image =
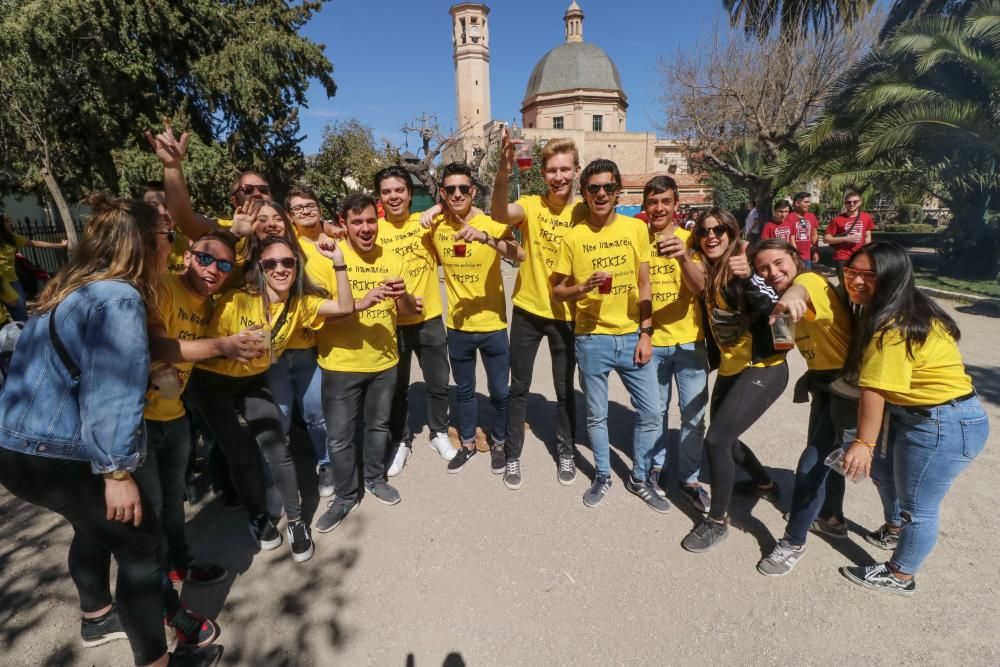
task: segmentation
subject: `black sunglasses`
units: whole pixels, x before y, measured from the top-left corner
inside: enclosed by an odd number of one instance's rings
[[[226,260],[220,259],[208,253],[196,251],[191,252],[199,266],[204,267],[209,267],[212,263],[216,263],[219,271],[223,273],[228,273],[232,271],[233,267],[233,262]]]
[[[236,188],[239,191],[246,195],[252,195],[255,190],[264,195],[270,194],[271,190],[269,185],[265,184],[245,184]]]
[[[720,238],[727,233],[726,227],[722,225],[717,225],[711,228],[697,227],[694,232],[696,237],[701,239],[707,238],[711,232],[716,238]]]
[[[296,259],[293,257],[282,257],[284,258],[276,259],[270,258],[261,260],[260,263],[261,268],[266,271],[274,271],[279,264],[286,269],[294,269],[296,265]]]
[[[176,240],[176,231],[171,230],[164,232],[158,232],[158,234],[165,236],[169,244],[173,244]]]
[[[615,183],[607,183],[603,184],[589,184],[585,186],[585,190],[591,195],[597,195],[602,189],[608,195],[613,195],[618,189],[618,185]]]
[[[452,185],[444,186],[443,188],[448,196],[453,196],[456,191],[461,192],[462,195],[469,195],[473,186],[464,184],[462,185]]]

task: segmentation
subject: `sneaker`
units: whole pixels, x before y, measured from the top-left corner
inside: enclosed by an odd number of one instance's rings
[[[175,630],[178,646],[191,647],[202,647],[212,643],[218,635],[219,629],[214,622],[202,615],[189,610],[182,605],[172,614],[165,617],[164,623]]]
[[[493,474],[504,474],[506,467],[506,457],[504,445],[503,443],[493,443],[490,448],[491,460],[491,470]]]
[[[168,573],[169,578],[173,584],[188,583],[203,585],[209,585],[218,583],[225,579],[228,575],[227,570],[219,565],[204,563],[197,561],[191,561],[186,567],[182,567],[171,569]]]
[[[810,526],[811,531],[830,538],[843,540],[848,538],[848,529],[846,520],[836,524],[819,517],[817,517]]]
[[[399,503],[401,499],[399,492],[392,486],[383,480],[380,479],[372,483],[366,485],[367,491],[384,504],[389,505],[394,505]]]
[[[751,480],[744,480],[734,484],[733,495],[756,497],[766,500],[777,506],[780,498],[780,490],[777,484],[772,482],[770,487],[764,488],[758,485]]]
[[[387,477],[395,477],[401,473],[411,453],[411,448],[404,443],[399,443],[392,462],[387,472]]]
[[[333,497],[335,498],[327,503],[328,510],[316,521],[316,528],[318,532],[323,533],[329,532],[336,528],[349,513],[353,508],[353,504],[338,497]]]
[[[557,478],[560,484],[566,486],[570,485],[575,481],[577,473],[573,455],[559,455]]]
[[[878,530],[865,533],[863,537],[870,544],[884,550],[890,551],[894,551],[898,544],[899,538],[899,532],[894,532],[889,529],[888,524],[883,524]]]
[[[805,545],[795,546],[783,538],[776,545],[771,553],[757,564],[757,570],[762,574],[768,576],[783,576],[791,572],[798,561],[805,553]]]
[[[697,510],[703,514],[707,514],[711,506],[711,497],[708,491],[700,483],[690,484],[683,483],[678,487],[683,496],[688,499]]]
[[[202,648],[181,650],[169,654],[167,663],[168,667],[215,667],[219,662],[223,653],[223,647],[217,645]]]
[[[840,573],[849,580],[869,589],[887,591],[905,595],[912,595],[915,591],[915,581],[912,577],[908,582],[898,578],[889,568],[887,563],[873,565],[844,567],[839,568]]]
[[[666,498],[667,494],[665,489],[663,489],[659,482],[662,472],[662,468],[652,468],[650,472],[648,480],[650,487],[657,496],[661,498]]]
[[[519,489],[522,483],[520,464],[519,459],[511,459],[506,461],[503,480],[504,484],[508,489],[515,490]]]
[[[127,638],[118,616],[116,606],[112,605],[111,609],[102,616],[94,618],[82,618],[80,631],[83,647],[95,647],[115,640]]]
[[[447,461],[451,461],[456,455],[458,451],[452,444],[450,439],[446,433],[437,433],[429,440],[429,446],[437,452],[441,458]]]
[[[466,464],[477,452],[476,447],[466,447],[464,446],[459,448],[458,453],[449,462],[447,468],[448,473],[453,474],[460,472]]]
[[[335,488],[332,468],[328,465],[321,465],[317,467],[318,483],[318,493],[320,497],[329,497],[333,495]]]
[[[257,543],[260,549],[267,550],[272,550],[277,548],[282,543],[282,538],[274,523],[265,513],[251,519],[250,522],[250,531],[252,536]]]
[[[596,507],[601,503],[612,484],[611,480],[608,476],[598,473],[595,477],[590,487],[583,496],[583,503],[588,507]],[[561,464],[564,459],[560,459]]]
[[[720,523],[706,517],[703,522],[689,532],[687,536],[682,540],[681,547],[692,553],[702,553],[710,550],[723,541],[728,535],[728,527],[727,522]]]
[[[631,474],[626,481],[626,489],[644,501],[652,510],[662,513],[667,513],[671,509],[671,505],[668,500],[657,495],[648,481],[644,482]]]
[[[291,550],[293,561],[297,563],[301,563],[309,560],[314,555],[314,547],[309,528],[302,520],[289,521],[287,527],[288,542]]]

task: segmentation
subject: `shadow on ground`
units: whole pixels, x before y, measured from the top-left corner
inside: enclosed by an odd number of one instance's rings
[[[966,364],[965,368],[967,373],[971,376],[975,388],[982,400],[995,404],[1000,404],[1000,368],[994,367],[979,366]]]

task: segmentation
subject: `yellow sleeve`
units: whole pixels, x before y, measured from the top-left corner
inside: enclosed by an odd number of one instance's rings
[[[651,244],[648,238],[648,233],[641,221],[637,221],[636,228],[636,236],[635,243],[637,250],[637,259],[639,263],[649,263],[651,255]]]
[[[859,377],[859,386],[868,388],[878,389],[900,393],[907,393],[910,389],[914,361],[907,356],[905,342],[898,331],[890,329],[876,334],[872,341],[868,344],[862,359]],[[881,336],[881,346],[878,344]]]
[[[816,321],[825,322],[832,321],[834,316],[831,299],[837,297],[832,292],[832,288],[826,280],[815,273],[808,272],[797,275],[792,284],[800,285],[807,290]]]
[[[223,337],[238,333],[239,329],[233,330],[233,323],[238,320],[239,303],[240,291],[234,290],[224,295],[215,306],[212,318],[209,324],[206,337],[211,338]]]
[[[318,310],[326,300],[321,297],[311,295],[307,295],[302,298],[302,302],[299,307],[303,309],[300,315],[300,327],[312,329],[320,329],[326,322],[326,318],[319,315]]]
[[[573,243],[567,234],[562,241],[557,259],[552,272],[568,276],[573,276],[573,260],[571,243]]]
[[[233,225],[233,219],[216,218],[216,223],[221,227],[226,229],[230,229]]]
[[[158,294],[158,298],[156,316],[160,324],[166,327],[169,316],[173,311],[174,307],[174,292],[170,279],[169,274],[163,274],[157,288]]]
[[[14,234],[15,243],[16,247],[21,248],[26,247],[28,243],[29,239],[23,236],[18,234]]]

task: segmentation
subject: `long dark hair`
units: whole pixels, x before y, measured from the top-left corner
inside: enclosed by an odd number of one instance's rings
[[[694,228],[695,232],[704,226],[705,222],[708,218],[713,218],[724,228],[730,244],[718,260],[709,260],[701,250],[700,241],[696,233],[692,233],[688,240],[689,248],[695,256],[703,261],[707,274],[706,295],[711,301],[715,301],[732,278],[728,260],[741,246],[739,227],[733,215],[727,210],[720,207],[713,207],[703,212],[699,217]]]
[[[4,214],[0,214],[0,246],[5,245],[13,247],[16,247],[16,239],[12,230],[8,226],[8,222],[12,223],[12,219],[8,216]]]
[[[864,351],[869,342],[877,338],[876,344],[881,350],[885,333],[890,329],[899,331],[905,341],[907,357],[913,359],[913,349],[924,344],[935,322],[939,323],[954,340],[959,341],[960,331],[954,320],[934,302],[916,289],[912,263],[905,250],[893,242],[873,242],[862,247],[851,256],[848,267],[858,255],[865,254],[870,258],[877,280],[876,288],[870,303],[862,309],[856,335],[853,339],[846,367],[850,371],[858,372]]]

